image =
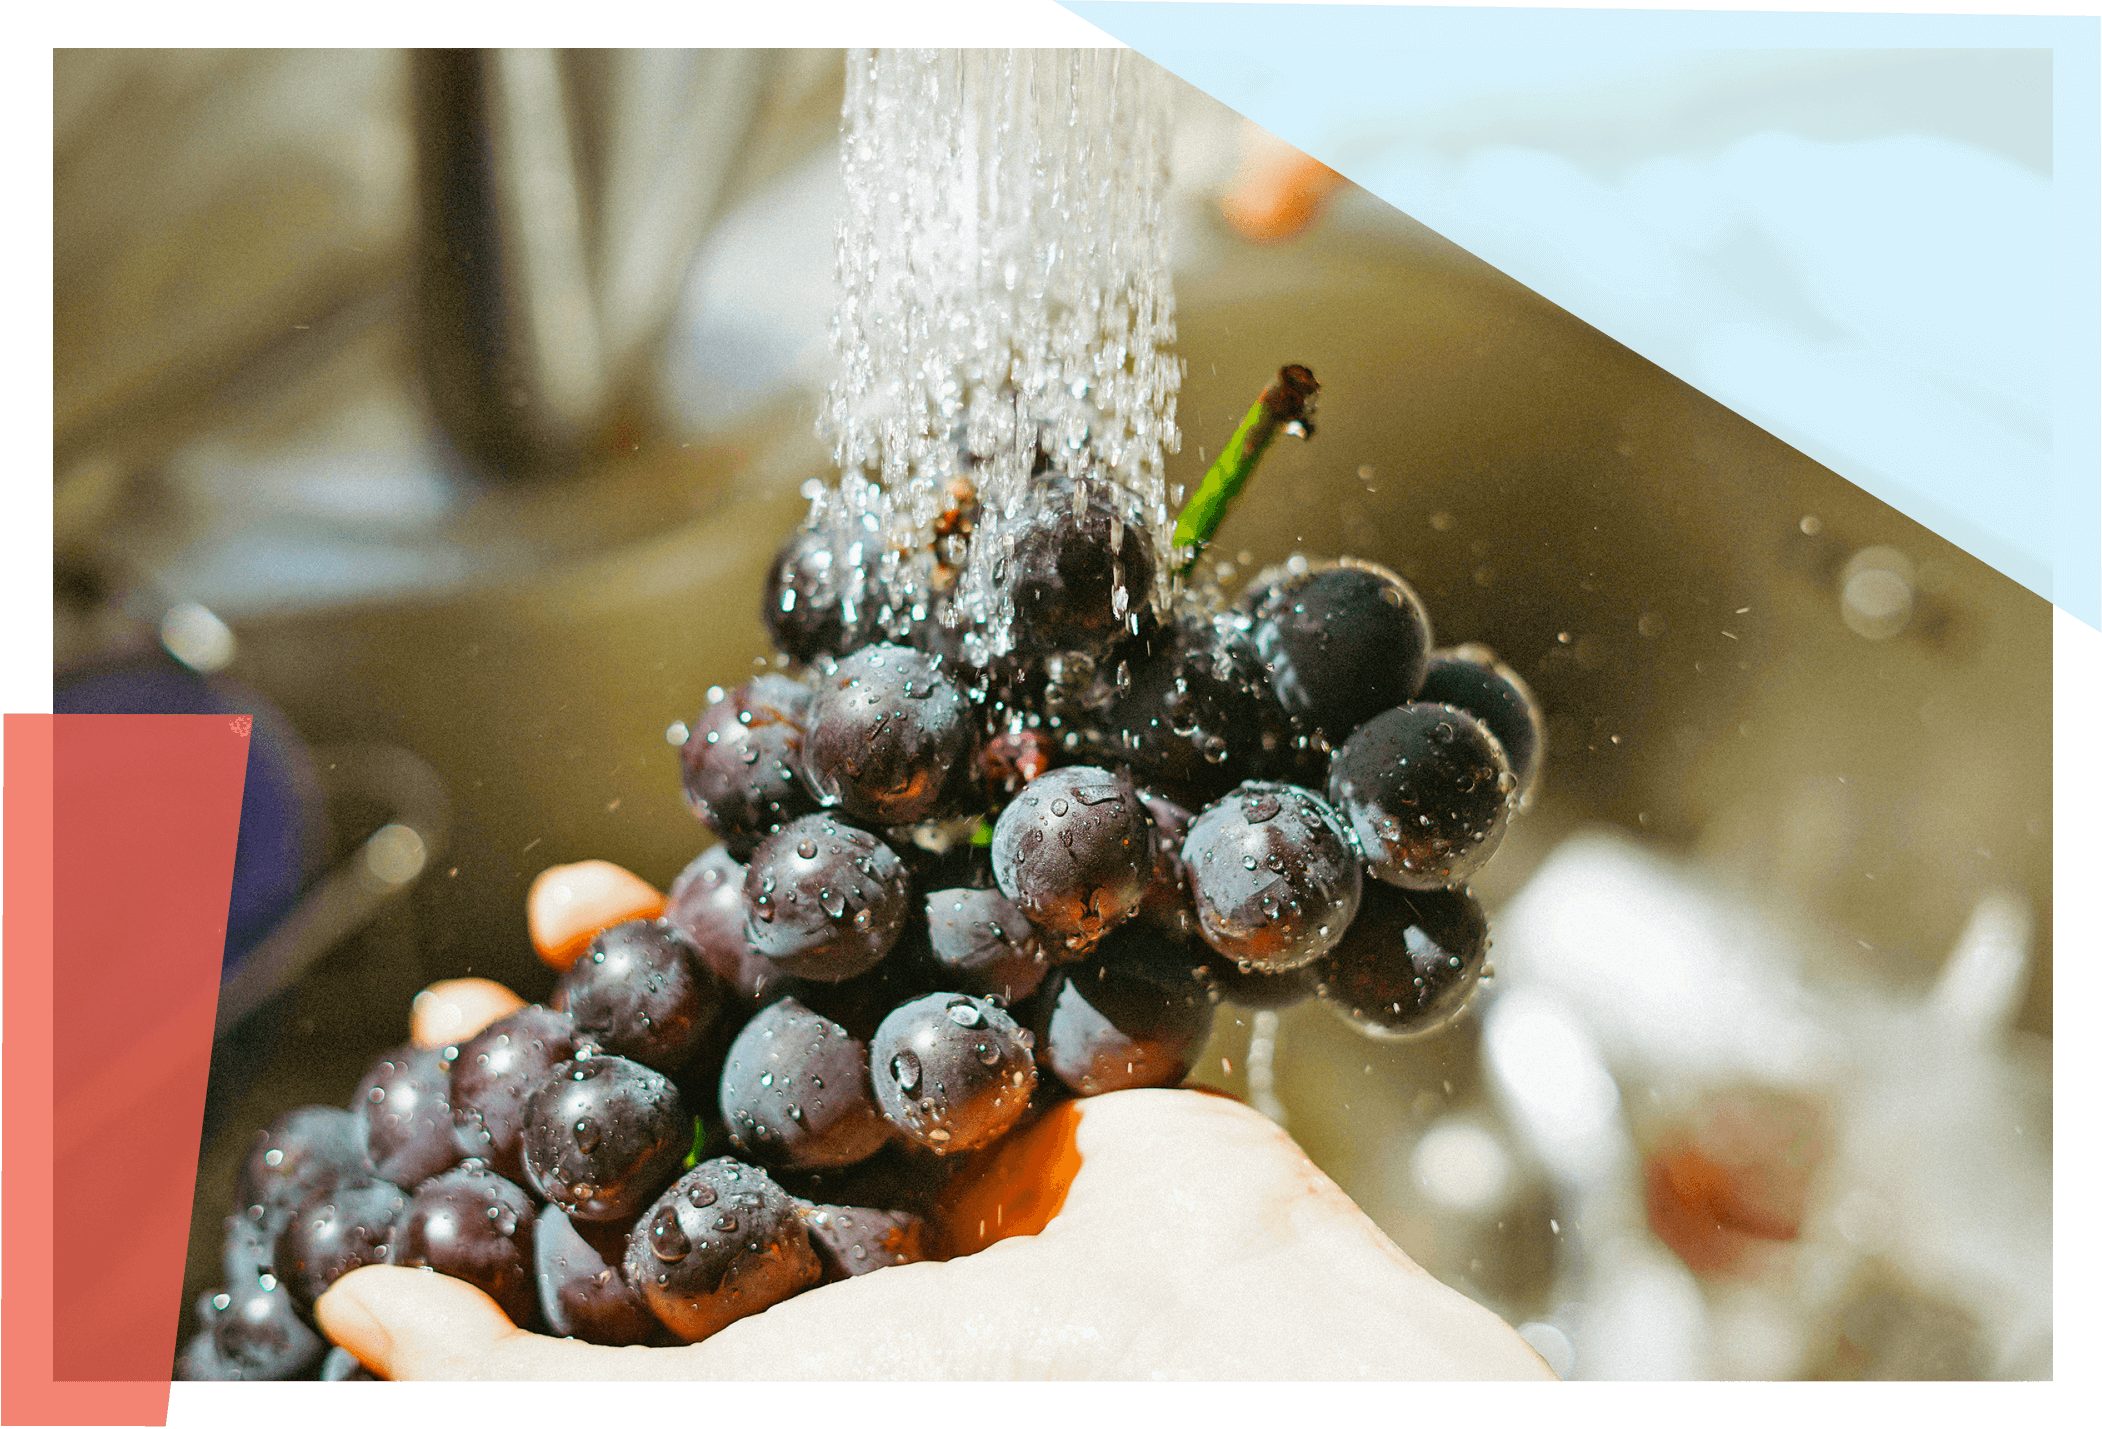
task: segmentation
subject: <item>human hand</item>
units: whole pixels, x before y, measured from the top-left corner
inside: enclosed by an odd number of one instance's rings
[[[1192,1090],[1133,1090],[1062,1104],[961,1169],[940,1213],[958,1258],[892,1267],[800,1294],[696,1344],[670,1349],[597,1346],[517,1329],[489,1297],[462,1281],[403,1267],[371,1266],[342,1278],[315,1306],[323,1331],[379,1373],[397,1379],[1433,1379],[1552,1378],[1542,1360],[1502,1321],[1416,1267],[1276,1125],[1234,1100]]]

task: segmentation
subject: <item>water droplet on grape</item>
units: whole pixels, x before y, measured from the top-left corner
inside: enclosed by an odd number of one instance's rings
[[[692,1250],[691,1242],[681,1227],[676,1212],[667,1206],[660,1209],[652,1221],[648,1233],[649,1250],[657,1259],[668,1262],[683,1260]]]

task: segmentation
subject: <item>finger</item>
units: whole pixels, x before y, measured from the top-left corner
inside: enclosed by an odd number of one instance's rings
[[[1331,197],[1345,181],[1339,174],[1251,123],[1244,141],[1244,161],[1234,184],[1220,200],[1221,214],[1240,237],[1255,244],[1278,244],[1299,236],[1317,220]]]
[[[678,1351],[606,1347],[530,1333],[515,1326],[487,1294],[463,1281],[420,1268],[379,1265],[362,1268],[339,1279],[315,1304],[315,1316],[324,1332],[377,1374],[396,1380],[604,1379],[677,1377],[683,1359]]]
[[[530,939],[542,960],[558,970],[566,970],[601,930],[634,919],[656,919],[664,913],[665,897],[636,874],[609,862],[593,861],[550,867],[537,876],[527,894],[527,916]]]
[[[498,983],[482,978],[463,978],[437,982],[416,995],[411,1007],[411,1037],[414,1045],[421,1048],[440,1048],[458,1043],[472,1037],[497,1020],[525,1006],[523,999]]]

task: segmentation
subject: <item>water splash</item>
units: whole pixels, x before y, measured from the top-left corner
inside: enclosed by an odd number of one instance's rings
[[[840,365],[818,424],[842,472],[837,484],[816,491],[807,524],[831,551],[825,590],[850,625],[867,618],[893,638],[932,618],[949,626],[964,660],[980,666],[1012,645],[995,573],[1018,528],[1064,477],[1107,496],[1154,544],[1159,569],[1172,557],[1163,460],[1179,447],[1174,405],[1180,381],[1164,212],[1169,106],[1165,75],[1136,54],[1106,50],[940,51],[851,51],[841,141],[847,209],[838,240],[841,303],[832,334]]]

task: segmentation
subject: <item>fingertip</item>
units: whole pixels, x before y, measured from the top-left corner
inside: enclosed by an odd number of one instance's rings
[[[419,1048],[437,1048],[455,1044],[474,1036],[494,1022],[526,1006],[520,995],[488,979],[463,978],[437,982],[417,994],[411,1007],[411,1041]]]
[[[665,896],[637,875],[611,862],[593,860],[548,868],[535,878],[527,896],[527,921],[532,944],[542,960],[559,971],[566,971],[600,930],[634,919],[653,919],[663,915]]]
[[[341,1278],[315,1302],[314,1312],[317,1323],[331,1342],[349,1351],[374,1373],[394,1377],[390,1371],[393,1343],[385,1325],[364,1302],[357,1288],[347,1283],[363,1271]]]
[[[1338,173],[1267,132],[1250,125],[1244,140],[1244,159],[1240,174],[1220,200],[1220,211],[1230,227],[1245,241],[1263,246],[1289,242],[1310,228],[1345,181]]]
[[[367,1367],[389,1379],[454,1378],[482,1361],[500,1344],[519,1332],[490,1296],[463,1281],[419,1268],[374,1264],[344,1275],[315,1302],[315,1319],[329,1339],[357,1356]]]

